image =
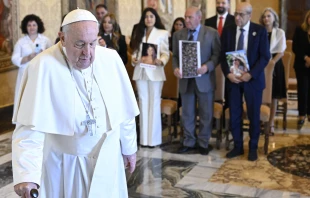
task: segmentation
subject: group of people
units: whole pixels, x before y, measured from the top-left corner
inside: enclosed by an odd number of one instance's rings
[[[152,8],[144,9],[139,22],[133,28],[130,45],[132,52],[131,63],[134,68],[133,78],[136,82],[138,95],[138,105],[124,65],[128,61],[126,42],[114,15],[108,12],[104,5],[98,5],[96,9],[97,19],[91,12],[81,9],[73,10],[64,17],[59,34],[59,41],[53,46],[48,38],[42,35],[45,26],[37,15],[28,15],[23,19],[21,27],[25,36],[16,42],[12,59],[13,63],[20,67],[17,81],[13,120],[16,125],[12,140],[12,160],[15,192],[22,197],[30,197],[30,189],[39,189],[41,197],[127,197],[125,166],[132,173],[135,169],[137,145],[135,117],[140,113],[140,145],[146,147],[154,147],[161,144],[162,130],[160,106],[163,83],[166,79],[164,68],[169,59],[171,49],[174,75],[179,79],[179,90],[182,101],[182,122],[184,129],[184,142],[177,152],[185,153],[198,146],[201,155],[208,155],[213,147],[209,144],[212,128],[214,93],[216,88],[215,79],[215,68],[220,65],[226,79],[225,88],[225,105],[230,108],[230,125],[235,147],[225,155],[228,159],[244,154],[243,142],[242,119],[243,106],[241,101],[244,97],[250,122],[250,134],[248,161],[257,161],[257,152],[260,129],[260,107],[262,103],[262,93],[265,86],[264,68],[268,65],[274,66],[272,100],[270,123],[272,133],[277,100],[286,96],[284,70],[281,58],[286,48],[285,32],[279,28],[279,20],[275,11],[270,8],[264,10],[260,19],[261,26],[251,22],[252,6],[245,2],[239,3],[233,16],[228,13],[229,0],[216,0],[217,15],[205,20],[205,25],[201,25],[202,13],[198,7],[189,7],[185,13],[185,18],[178,18],[174,21],[170,36],[156,10]],[[295,68],[298,84],[298,95],[299,125],[303,124],[307,115],[310,122],[310,77],[310,12],[308,12],[302,26],[297,28],[294,36],[293,49],[296,55]],[[196,71],[201,77],[183,78],[179,60],[179,40],[200,41],[201,67]],[[226,59],[226,52],[245,50],[249,65],[249,69],[238,75],[231,71]],[[197,114],[199,118],[199,134],[195,132]],[[144,68],[141,63],[153,64],[155,68]],[[144,43],[148,47],[143,50]]]
[[[215,74],[214,69],[219,62],[226,80],[225,85],[225,108],[230,108],[230,121],[229,125],[233,136],[234,148],[225,155],[229,159],[244,154],[242,122],[243,118],[243,98],[244,98],[250,123],[249,136],[250,135],[248,160],[255,161],[258,157],[257,152],[260,130],[260,107],[262,103],[262,94],[265,87],[265,81],[264,70],[266,66],[273,67],[272,92],[272,100],[269,124],[270,128],[270,135],[274,135],[274,120],[277,108],[278,99],[286,98],[287,93],[285,79],[284,66],[282,60],[286,46],[285,32],[279,28],[279,19],[277,13],[271,8],[264,9],[259,20],[260,25],[251,22],[252,6],[248,3],[244,2],[237,5],[234,15],[228,14],[229,0],[216,0],[216,7],[217,15],[205,20],[206,28],[200,25],[201,13],[198,8],[188,8],[185,14],[185,20],[186,28],[174,33],[172,42],[173,56],[173,67],[175,76],[179,78],[179,89],[182,101],[182,113],[184,132],[185,137],[182,145],[179,149],[179,153],[183,153],[197,147],[202,155],[208,154],[213,148],[209,144],[212,127],[213,103],[215,84]],[[294,68],[296,73],[298,88],[298,108],[299,112],[298,127],[301,128],[305,121],[307,115],[310,122],[309,109],[310,93],[309,89],[310,45],[310,10],[306,15],[304,23],[296,29],[293,41],[293,50],[296,55]],[[197,70],[201,77],[193,78],[182,78],[179,60],[179,40],[189,40],[192,34],[195,41],[200,41],[201,61],[201,68]],[[246,68],[241,58],[234,58],[232,68],[227,61],[226,53],[244,49],[250,67]],[[196,118],[197,114],[199,118],[199,134],[195,134]],[[213,30],[207,27],[217,28],[218,34],[214,34]],[[199,107],[196,113],[196,103]]]

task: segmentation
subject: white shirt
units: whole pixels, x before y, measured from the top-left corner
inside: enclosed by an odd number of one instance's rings
[[[32,41],[28,35],[26,35],[18,40],[14,47],[14,50],[12,56],[12,60],[13,64],[19,67],[23,67],[28,63],[21,64],[21,62],[22,58],[29,55],[35,51],[36,44],[40,44],[39,45],[42,50],[44,50],[52,46],[50,39],[45,36],[41,34],[38,34],[38,37],[34,40],[36,41]]]
[[[222,15],[217,14],[217,29],[219,24],[220,18],[221,17],[223,17],[222,22],[223,20],[223,22],[222,26],[223,24],[223,28],[228,14],[228,12],[227,12]]]
[[[241,28],[244,29],[243,36],[244,34],[244,46],[243,48],[247,54],[248,38],[249,31],[250,21],[248,21],[248,23],[243,27]],[[238,26],[237,25],[236,34],[236,38],[235,49],[237,49],[237,48],[239,37],[241,33],[240,29],[242,29]]]

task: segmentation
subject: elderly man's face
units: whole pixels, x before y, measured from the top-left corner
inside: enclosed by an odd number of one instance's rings
[[[99,23],[100,22],[101,22],[103,18],[108,12],[105,8],[101,7],[98,7],[96,10],[96,17]]]
[[[198,10],[190,8],[189,8],[186,10],[185,17],[185,23],[187,28],[192,30],[196,28],[200,23],[201,19],[201,16],[197,15],[196,12]]]
[[[247,11],[248,5],[246,4],[240,4],[237,6],[234,16],[235,14],[235,22],[237,26],[242,28],[243,27],[248,23],[249,20],[250,22],[251,17],[251,13],[248,13]]]
[[[98,26],[96,22],[90,21],[83,21],[70,24],[70,26],[68,31],[60,36],[63,45],[66,49],[67,56],[69,63],[73,65],[75,68],[82,69],[86,69],[91,65],[94,60],[95,56],[95,50],[97,38],[98,30]]]

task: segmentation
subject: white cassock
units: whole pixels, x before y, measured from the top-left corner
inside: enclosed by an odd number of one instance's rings
[[[116,51],[97,46],[95,60],[92,66],[83,70],[78,70],[67,66],[61,51],[61,44],[59,43],[40,54],[29,63],[22,80],[19,102],[13,117],[13,122],[16,122],[16,128],[13,134],[12,151],[12,157],[14,185],[23,182],[33,182],[40,185],[40,197],[57,198],[88,197],[92,198],[103,197],[128,197],[122,154],[127,155],[134,154],[137,150],[135,116],[139,113],[134,94],[126,71],[122,61]],[[86,119],[86,110],[90,111],[90,117],[96,120],[96,124],[91,129],[96,132],[92,137],[83,123]]]

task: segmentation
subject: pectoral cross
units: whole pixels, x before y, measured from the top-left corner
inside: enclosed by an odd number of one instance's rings
[[[82,121],[82,125],[85,125],[87,127],[87,131],[92,137],[94,134],[92,130],[92,125],[95,125],[96,124],[96,120],[95,119],[91,119],[89,115],[87,113],[86,120],[84,121]]]

